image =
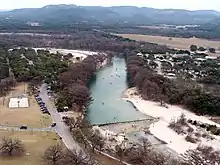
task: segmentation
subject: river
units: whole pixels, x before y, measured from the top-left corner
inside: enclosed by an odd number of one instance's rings
[[[105,67],[98,71],[96,75],[93,79],[90,84],[90,89],[93,100],[89,107],[88,106],[87,117],[91,124],[102,124],[110,122],[116,122],[129,121],[149,118],[149,116],[143,114],[138,111],[134,108],[132,104],[126,101],[121,98],[122,92],[128,88],[126,81],[126,64],[123,58],[114,57],[111,64]]]

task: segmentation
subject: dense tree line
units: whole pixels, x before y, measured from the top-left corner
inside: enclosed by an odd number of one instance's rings
[[[197,27],[185,28],[174,28],[158,28],[144,27],[130,26],[114,27],[110,27],[105,29],[106,31],[114,33],[127,34],[136,34],[161,36],[174,37],[193,38],[191,37],[210,39],[219,39],[220,37],[220,29],[218,24],[212,25],[208,24],[204,24],[204,25]]]
[[[137,86],[138,90],[144,99],[148,99],[162,102],[164,101],[173,104],[179,104],[184,105],[195,113],[200,114],[220,115],[220,97],[213,94],[204,90],[193,82],[186,80],[171,80],[161,75],[156,74],[148,65],[144,59],[136,56],[132,56],[127,59],[127,70],[128,82],[130,86]]]
[[[38,52],[34,52],[36,51],[32,49],[19,48],[21,49],[14,49],[10,51],[8,57],[10,66],[15,77],[17,81],[30,81],[34,79],[40,81],[44,80],[46,78],[51,78],[55,77],[58,73],[66,70],[68,66],[68,59],[66,60],[60,60],[63,58],[59,55],[55,54],[50,54],[48,51],[40,50]]]
[[[97,68],[107,57],[108,56],[102,54],[94,56],[89,56],[79,63],[76,63],[70,66],[67,71],[59,74],[57,79],[57,83],[54,88],[59,90],[56,91],[58,92],[57,97],[56,104],[58,108],[58,110],[62,110],[64,106],[68,106],[71,110],[72,109],[76,111],[81,111],[86,107],[88,106],[92,99],[90,96],[90,92],[87,86],[87,85],[89,81],[95,73]]]
[[[53,47],[58,48],[75,49],[95,51],[111,51],[119,53],[125,54],[130,51],[142,49],[141,50],[151,53],[166,53],[172,50],[165,46],[144,42],[137,42],[129,39],[125,39],[121,37],[114,36],[110,34],[106,33],[98,32],[90,30],[85,30],[77,29],[68,34],[56,34],[41,36],[19,35],[13,36],[15,35],[0,35],[0,43],[3,44],[13,46],[37,47]]]
[[[0,79],[5,79],[3,78],[9,77],[9,67],[7,58],[7,54],[8,54],[7,50],[6,50],[2,48],[0,48]]]

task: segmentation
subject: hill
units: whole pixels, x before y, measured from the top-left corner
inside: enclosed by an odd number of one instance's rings
[[[106,25],[113,24],[139,25],[160,24],[201,24],[206,23],[219,18],[220,20],[220,13],[216,11],[208,10],[204,10],[192,11],[176,9],[157,9],[144,7],[124,6],[111,7],[91,6],[62,5],[51,5],[40,8],[32,8],[18,9],[10,11],[0,12],[0,18],[2,22],[19,21],[25,21],[23,22],[31,21],[36,21],[45,24],[47,23],[70,24],[90,23],[97,24],[97,23]]]

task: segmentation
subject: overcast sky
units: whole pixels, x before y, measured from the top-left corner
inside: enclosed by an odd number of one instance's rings
[[[114,6],[125,5],[140,6],[158,8],[166,8],[187,9],[192,10],[205,9],[209,9],[216,10],[220,11],[220,0],[0,0],[1,4],[0,9],[12,9],[19,8],[40,7],[51,4],[74,4],[78,5],[99,6]]]

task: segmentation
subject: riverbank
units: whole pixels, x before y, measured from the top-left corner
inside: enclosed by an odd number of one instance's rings
[[[168,127],[168,126],[172,121],[177,119],[183,114],[185,115],[186,119],[196,120],[196,121],[213,125],[220,127],[220,125],[210,120],[206,117],[202,116],[198,116],[193,113],[188,111],[188,110],[178,107],[179,106],[168,105],[168,108],[160,106],[160,103],[144,100],[139,96],[137,91],[136,88],[132,88],[123,92],[123,99],[128,101],[132,103],[139,111],[145,114],[159,119],[160,120],[150,125],[149,131],[157,138],[167,143],[166,145],[171,149],[180,154],[184,154],[187,150],[197,148],[198,145],[204,145],[213,147],[215,149],[219,149],[220,147],[220,137],[209,134],[209,136],[213,136],[213,140],[212,140],[205,138],[200,138],[197,143],[195,143],[187,142],[185,139],[187,135],[180,135]],[[201,132],[205,130],[200,130],[197,128],[195,128],[196,132],[203,133]],[[210,133],[206,131],[205,133]]]

